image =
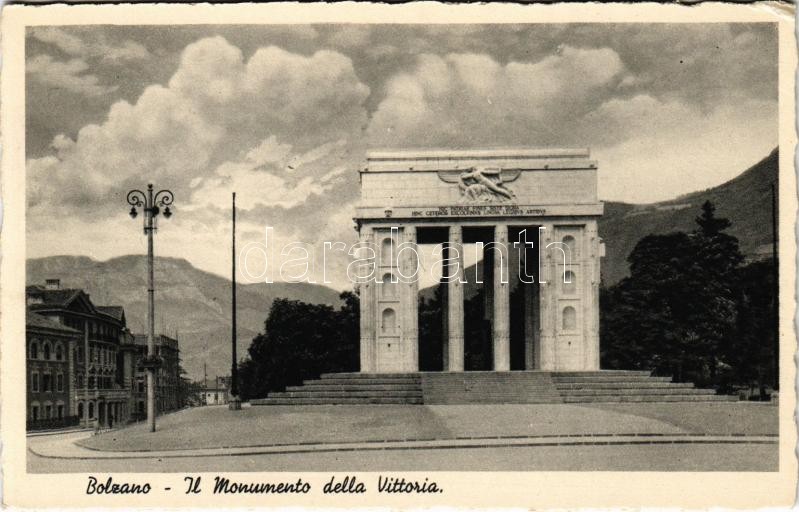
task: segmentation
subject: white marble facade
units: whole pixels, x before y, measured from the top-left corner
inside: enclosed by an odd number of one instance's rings
[[[492,258],[494,280],[484,285],[490,297],[492,370],[508,372],[511,368],[510,325],[510,283],[495,277],[505,275],[516,277],[511,270],[514,234],[530,227],[540,228],[541,238],[528,236],[538,254],[540,273],[534,277],[540,284],[524,287],[524,370],[583,371],[599,369],[598,300],[601,245],[596,224],[604,209],[596,194],[597,166],[586,150],[554,149],[547,150],[509,149],[503,150],[439,151],[375,151],[368,153],[365,165],[360,171],[362,195],[356,216],[361,242],[375,247],[376,278],[361,283],[361,371],[371,373],[419,371],[419,338],[417,300],[419,285],[415,278],[392,282],[391,276],[410,276],[417,265],[416,251],[400,249],[415,246],[418,234],[429,228],[446,228],[448,242],[459,248],[465,234],[478,227],[498,242]],[[444,371],[464,371],[464,284],[456,278],[446,285],[448,295],[443,348]],[[570,259],[564,267],[564,252],[570,253]]]

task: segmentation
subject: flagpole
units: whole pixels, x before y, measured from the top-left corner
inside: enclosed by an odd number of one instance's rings
[[[236,303],[236,243],[235,234],[236,212],[235,200],[236,194],[234,191],[232,194],[232,302],[231,334],[232,354],[231,379],[229,410],[237,410],[241,409],[241,402],[239,396],[238,382],[237,353],[236,339],[237,331],[236,318],[237,320]]]

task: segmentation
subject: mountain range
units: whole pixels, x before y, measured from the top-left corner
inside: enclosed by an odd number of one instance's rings
[[[772,233],[772,211],[771,184],[777,189],[779,150],[775,149],[765,158],[733,179],[716,187],[684,195],[672,200],[649,204],[632,204],[617,202],[605,202],[605,213],[600,219],[598,229],[606,247],[606,255],[602,262],[602,276],[606,285],[614,284],[628,274],[627,257],[640,239],[649,234],[659,234],[674,231],[690,231],[696,228],[695,219],[700,213],[701,205],[708,199],[716,206],[716,216],[728,218],[732,224],[727,232],[739,239],[741,251],[748,260],[760,259],[771,255]]]
[[[183,365],[191,378],[199,380],[203,377],[205,363],[208,377],[229,375],[231,364],[230,350],[231,322],[231,280],[197,269],[184,259],[156,257],[154,261],[156,288],[156,332],[178,337]],[[46,278],[60,278],[62,288],[83,288],[96,305],[120,305],[124,307],[129,328],[135,333],[146,333],[146,256],[130,255],[99,261],[84,256],[54,256],[27,260],[27,284],[43,284]],[[339,292],[324,286],[301,283],[276,283],[239,284],[237,288],[237,347],[239,358],[243,357],[253,337],[263,330],[265,320],[273,300],[280,297],[321,304],[337,305]]]
[[[598,226],[606,247],[606,255],[602,262],[602,274],[605,285],[612,285],[628,274],[626,258],[639,239],[649,234],[692,230],[701,205],[706,199],[715,203],[717,215],[731,219],[732,225],[728,232],[739,239],[742,252],[751,260],[770,255],[771,246],[771,184],[778,181],[778,153],[776,148],[769,156],[734,179],[716,187],[682,196],[672,200],[644,205],[605,201],[605,213]],[[208,377],[228,375],[230,370],[230,281],[226,278],[197,269],[184,259],[157,257],[155,263],[157,314],[156,332],[179,337],[183,364],[192,379],[202,379],[206,363]],[[84,288],[96,305],[120,305],[124,307],[129,326],[133,332],[145,332],[146,297],[145,293],[146,256],[130,255],[99,262],[85,256],[54,256],[27,260],[26,284],[43,284],[46,278],[60,278],[63,288]],[[340,303],[337,291],[324,286],[305,283],[239,284],[237,293],[238,327],[237,344],[239,357],[244,356],[252,338],[263,329],[265,319],[273,300],[280,297],[336,306]]]

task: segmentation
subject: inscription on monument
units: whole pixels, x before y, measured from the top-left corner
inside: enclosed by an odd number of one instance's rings
[[[449,217],[494,216],[517,215],[526,215],[541,216],[546,215],[546,210],[542,208],[527,208],[516,205],[461,205],[457,206],[442,206],[434,209],[414,210],[410,213],[412,217]]]

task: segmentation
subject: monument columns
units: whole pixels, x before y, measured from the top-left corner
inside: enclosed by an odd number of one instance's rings
[[[401,298],[402,324],[402,354],[404,371],[415,372],[419,370],[418,361],[418,283],[419,277],[417,273],[418,269],[416,237],[416,226],[406,224],[403,228],[403,247],[400,264],[402,266],[403,282]]]
[[[524,369],[531,370],[536,368],[536,352],[539,352],[535,346],[537,323],[535,317],[538,313],[533,302],[537,298],[535,294],[534,283],[520,283],[523,289],[524,313]],[[538,280],[538,268],[533,269],[528,263],[531,250],[529,247],[523,247],[522,254],[523,268],[527,275],[533,275],[533,279]],[[535,250],[538,250],[538,244],[536,240],[535,245]]]
[[[359,270],[360,290],[360,372],[375,372],[375,356],[374,352],[375,340],[375,292],[374,276],[370,275],[364,278]],[[362,248],[360,250],[366,252],[368,247],[374,250],[374,232],[370,226],[361,226],[359,233],[359,242]]]
[[[599,331],[599,296],[600,272],[599,239],[596,221],[592,221],[587,224],[585,233],[588,258],[585,258],[586,264],[586,279],[588,283],[585,303],[586,307],[586,335],[585,333],[587,359],[584,367],[589,370],[599,370],[600,366]]]
[[[493,333],[493,370],[498,371],[510,371],[510,357],[509,294],[510,290],[508,261],[509,257],[508,250],[508,227],[504,224],[496,224],[495,229],[494,244],[495,248],[493,286],[494,290]]]
[[[457,253],[457,268],[454,276],[450,266],[447,273],[451,279],[448,284],[448,371],[464,371],[464,328],[463,285],[462,281],[463,273],[463,260],[462,229],[460,225],[451,225],[449,229],[449,243],[450,249],[448,257],[453,258],[453,248]]]
[[[557,310],[554,297],[557,284],[555,280],[557,275],[556,264],[552,258],[552,251],[546,247],[552,241],[553,224],[547,223],[541,237],[541,242],[539,246],[539,254],[543,283],[539,284],[540,304],[540,320],[541,324],[540,335],[540,342],[539,369],[551,371],[556,370],[555,351],[555,339],[557,315]]]

